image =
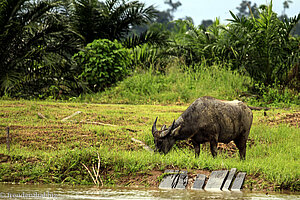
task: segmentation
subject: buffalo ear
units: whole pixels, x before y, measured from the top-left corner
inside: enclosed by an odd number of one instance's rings
[[[171,131],[171,136],[175,136],[175,137],[179,135],[179,132],[181,128],[181,126],[178,126],[178,127]]]

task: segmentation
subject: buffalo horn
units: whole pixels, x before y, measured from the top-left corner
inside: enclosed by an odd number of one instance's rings
[[[152,134],[155,135],[153,134],[157,131],[156,124],[158,118],[157,116],[152,127]]]
[[[175,127],[175,120],[174,120],[171,126],[171,132]]]

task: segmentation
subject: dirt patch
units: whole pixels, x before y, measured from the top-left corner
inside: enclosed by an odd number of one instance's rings
[[[46,150],[49,149],[51,150],[60,148],[60,146],[64,144],[69,146],[71,149],[79,146],[82,147],[88,147],[94,145],[99,145],[104,143],[108,144],[108,143],[112,146],[116,146],[120,149],[127,150],[136,150],[140,148],[131,142],[129,142],[131,137],[136,137],[138,131],[134,130],[126,130],[126,128],[107,130],[103,131],[100,129],[95,128],[95,126],[86,126],[82,124],[68,123],[59,123],[61,122],[54,124],[30,126],[28,125],[14,125],[10,126],[10,136],[11,144],[18,144],[23,147],[31,147],[35,149],[42,149]],[[0,144],[6,144],[6,135],[1,132],[0,137]]]
[[[217,150],[219,155],[220,153],[225,154],[229,157],[233,157],[237,152],[238,154],[238,149],[233,141],[232,141],[227,144],[222,143],[218,143]],[[194,148],[191,142],[192,141],[179,141],[176,145],[180,148],[188,148],[192,150],[194,150]],[[209,142],[208,142],[201,145],[201,151],[205,151],[210,152],[210,146]],[[253,145],[254,141],[249,139],[248,138],[248,142],[247,142],[250,146]]]
[[[285,189],[280,186],[277,186],[273,183],[264,179],[263,176],[257,173],[258,174],[252,174],[246,175],[245,182],[243,188],[244,190],[257,191],[261,192],[262,191],[276,191],[277,189],[280,190]]]
[[[23,158],[21,157],[15,157],[8,155],[4,154],[0,154],[0,163],[9,163],[14,161],[12,160],[18,160],[23,161],[27,163],[32,163],[41,162],[41,159],[34,157]]]
[[[116,179],[114,184],[118,186],[122,186],[141,187],[145,187],[158,188],[159,184],[159,176],[163,175],[162,174],[162,172],[158,170],[153,170],[153,171],[141,173],[131,174],[123,176],[121,176]],[[112,174],[112,172],[108,173],[111,174]]]
[[[288,124],[295,127],[299,128],[300,118],[300,112],[296,112],[292,113],[278,113],[272,116],[270,116],[266,115],[264,119],[261,119],[260,122],[265,123],[269,123],[267,124],[271,125]]]
[[[234,153],[235,155],[238,150],[236,146],[232,140],[230,143],[226,144],[222,143],[218,143],[218,152],[221,153],[219,152],[226,153],[229,157],[233,157]]]
[[[11,158],[9,155],[1,154],[0,155],[0,163],[3,163],[10,162]]]

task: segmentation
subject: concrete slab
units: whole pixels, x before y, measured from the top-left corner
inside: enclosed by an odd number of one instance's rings
[[[229,189],[231,185],[235,174],[237,170],[236,168],[232,168],[230,171],[226,180],[223,187],[222,188],[223,191],[229,191]]]
[[[160,189],[185,189],[188,182],[188,180],[187,171],[171,170],[165,170],[164,174],[165,173],[166,174],[163,179],[159,186]]]
[[[220,191],[226,179],[228,174],[228,170],[220,170],[218,171],[213,171],[210,176],[208,181],[205,187],[205,190],[209,190]]]
[[[203,174],[198,174],[194,183],[191,189],[194,190],[203,190],[204,184],[205,184],[206,176]]]
[[[246,173],[247,172],[239,172],[236,177],[232,185],[231,190],[232,191],[239,191],[241,190],[245,179]]]
[[[165,170],[165,172],[164,173],[168,175],[166,175],[164,176],[159,186],[160,189],[172,189],[172,184],[175,177],[174,170]],[[171,174],[168,174],[169,172]]]
[[[188,183],[188,180],[187,171],[181,171],[179,172],[178,173],[178,174],[176,178],[177,178],[177,182],[173,184],[176,186],[173,188],[178,189],[185,189]]]

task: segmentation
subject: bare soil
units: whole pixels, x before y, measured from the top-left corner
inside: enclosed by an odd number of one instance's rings
[[[292,113],[277,113],[274,115],[268,115],[267,111],[265,114],[265,117],[262,119],[260,119],[260,122],[265,123],[265,122],[269,124],[270,125],[288,124],[291,126],[298,127],[299,127],[300,121],[300,112],[296,111]]]

